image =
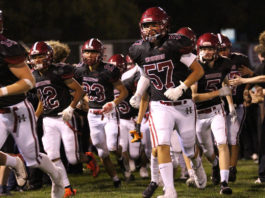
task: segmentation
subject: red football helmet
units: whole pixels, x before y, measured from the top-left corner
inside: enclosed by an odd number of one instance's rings
[[[129,70],[135,67],[135,64],[131,57],[128,55],[126,55],[127,71],[128,70]]]
[[[123,54],[115,54],[107,61],[110,62],[112,64],[116,65],[116,67],[118,67],[120,71],[121,76],[126,70],[127,68],[127,63],[125,58]]]
[[[100,62],[103,58],[104,48],[102,43],[99,39],[95,38],[91,38],[84,43],[82,47],[82,56],[83,62],[90,66],[94,65]],[[87,55],[86,52],[97,52],[97,54],[93,55]]]
[[[53,59],[53,51],[51,47],[46,43],[42,41],[38,42],[37,42],[31,47],[29,55],[30,61],[30,62],[35,70],[40,70],[49,66],[51,63]]]
[[[143,13],[139,24],[142,38],[147,41],[152,42],[153,42],[160,38],[164,36],[168,33],[169,29],[169,17],[165,11],[162,8],[158,7],[153,7],[148,9]],[[159,28],[154,28],[148,26],[146,28],[145,25],[146,24],[150,23],[155,23],[159,25]]]
[[[232,46],[232,44],[228,37],[220,33],[218,33],[217,36],[220,44],[220,48],[231,48]]]
[[[197,41],[197,52],[199,56],[199,58],[202,62],[211,61],[215,59],[218,55],[219,43],[218,39],[216,35],[212,33],[205,33],[199,37]],[[211,49],[211,52],[207,53],[206,50],[207,49]]]
[[[3,17],[2,10],[0,10],[0,34],[4,33],[3,32]]]
[[[196,44],[196,36],[193,30],[189,27],[183,27],[179,29],[176,33],[183,35],[189,38],[192,42],[192,47],[195,48]]]

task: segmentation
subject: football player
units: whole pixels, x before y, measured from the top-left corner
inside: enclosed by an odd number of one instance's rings
[[[224,80],[228,84],[228,80],[224,78],[230,72],[231,66],[231,60],[218,56],[218,50],[219,44],[217,36],[212,33],[205,33],[198,38],[197,43],[198,60],[204,68],[205,74],[199,81],[192,86],[192,91],[193,99],[196,103],[197,111],[196,132],[199,143],[202,148],[205,155],[212,164],[213,168],[213,178],[219,180],[219,171],[221,176],[221,187],[220,194],[232,194],[232,189],[228,187],[229,165],[229,158],[230,160],[226,131],[226,123],[224,111],[221,98],[219,97],[231,95],[231,89],[226,86],[222,87],[222,83]],[[217,144],[219,155],[219,166],[217,156],[215,156],[212,138],[212,134],[213,132],[214,139]],[[228,100],[229,104],[233,105],[232,101]],[[219,183],[220,181],[215,182]]]
[[[237,171],[236,167],[238,159],[239,149],[239,134],[241,133],[244,121],[245,121],[245,113],[246,111],[243,105],[244,100],[243,95],[245,89],[248,93],[248,86],[241,85],[239,86],[233,86],[232,90],[232,94],[234,106],[225,105],[226,109],[226,112],[230,112],[227,116],[228,132],[228,142],[230,149],[230,160],[229,177],[229,181],[236,181],[236,175]],[[224,35],[219,33],[217,35],[219,40],[220,46],[219,53],[220,55],[231,59],[232,63],[231,71],[228,75],[228,80],[232,79],[236,76],[242,76],[241,73],[242,67],[250,68],[250,65],[248,57],[240,53],[231,52],[232,43],[230,41],[228,37]]]
[[[65,193],[64,197],[68,197],[76,194],[76,189],[72,189],[64,166],[60,157],[60,144],[62,139],[67,159],[70,164],[75,164],[79,161],[79,157],[77,135],[75,128],[73,115],[76,105],[84,93],[78,82],[73,79],[74,72],[74,68],[71,66],[63,63],[53,64],[53,49],[46,43],[42,41],[34,43],[34,44],[30,50],[29,58],[34,70],[33,74],[36,80],[36,84],[37,94],[39,98],[39,103],[36,112],[36,116],[39,117],[42,113],[43,119],[43,129],[44,133],[42,139],[44,149],[54,164],[63,170],[63,181],[65,189]],[[74,91],[73,99],[71,99],[70,90]]]
[[[8,135],[12,135],[28,167],[35,167],[39,168],[51,176],[52,184],[51,198],[62,198],[64,191],[62,180],[62,170],[54,165],[48,157],[47,155],[39,152],[39,147],[37,139],[36,126],[36,120],[33,108],[26,98],[25,92],[31,89],[35,86],[35,80],[28,66],[25,62],[27,57],[25,49],[18,43],[7,38],[2,35],[2,21],[0,19],[0,42],[0,65],[1,69],[0,74],[0,125],[1,130],[0,147],[2,147]],[[0,165],[6,165],[15,168],[17,177],[18,185],[23,186],[26,182],[26,171],[23,163],[19,158],[10,156],[0,152]],[[2,19],[2,12],[0,17]]]
[[[120,72],[117,66],[102,61],[104,48],[102,43],[99,39],[91,38],[84,43],[82,47],[82,56],[83,62],[77,67],[76,74],[76,78],[78,78],[82,84],[83,88],[87,95],[89,100],[89,105],[88,118],[91,135],[91,139],[94,146],[97,148],[98,154],[101,159],[106,170],[113,181],[115,187],[119,187],[121,183],[119,179],[109,155],[109,151],[114,153],[121,159],[121,148],[118,144],[119,133],[118,124],[118,113],[116,107],[119,103],[127,97],[128,92],[124,85],[120,82]],[[114,89],[117,89],[120,93],[118,97],[114,98]]]
[[[142,39],[135,42],[129,49],[129,54],[133,61],[138,64],[141,69],[141,77],[138,83],[135,95],[131,98],[130,103],[134,106],[139,106],[141,97],[143,93],[150,84],[151,91],[150,100],[150,116],[149,120],[150,126],[152,143],[153,147],[157,148],[157,155],[160,171],[165,188],[165,193],[161,197],[178,197],[174,187],[173,172],[173,167],[170,156],[170,144],[171,134],[175,126],[180,135],[185,154],[192,159],[193,165],[197,172],[198,178],[203,186],[206,182],[206,176],[201,161],[196,158],[194,154],[195,136],[195,113],[194,104],[191,98],[191,90],[188,88],[199,79],[204,73],[202,67],[196,60],[196,56],[190,52],[192,51],[192,43],[188,38],[177,34],[169,34],[169,17],[165,11],[159,7],[153,7],[146,10],[143,14],[139,23]]]

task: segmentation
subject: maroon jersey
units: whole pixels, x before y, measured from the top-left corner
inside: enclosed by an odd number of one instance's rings
[[[61,112],[70,105],[72,97],[70,94],[70,90],[67,86],[64,81],[73,77],[74,73],[74,69],[71,65],[63,64],[51,64],[46,71],[41,74],[37,71],[34,71],[33,74],[36,80],[36,86],[37,92],[43,104],[44,112],[43,111],[43,116],[58,116],[58,113]]]
[[[216,61],[215,59],[214,66],[211,68],[205,63],[200,62],[203,68],[205,73],[203,77],[197,82],[198,84],[197,93],[206,93],[214,91],[219,89],[222,87],[222,83],[227,74],[230,72],[231,67],[231,63],[230,59],[222,57],[218,57]],[[221,104],[221,99],[222,98],[218,97],[213,98],[213,99],[201,102],[197,102],[196,105],[197,109],[202,109],[210,107],[214,105]]]
[[[0,87],[4,87],[14,83],[19,80],[9,69],[8,65],[11,64],[17,64],[23,62],[26,58],[26,52],[24,48],[21,45],[14,41],[10,40],[6,38],[2,35],[0,33]],[[19,94],[15,95],[2,97],[0,97],[0,108],[10,106],[18,103],[24,100],[26,96],[24,95],[26,94]]]
[[[113,101],[114,97],[114,88],[112,83],[113,83],[119,80],[120,76],[120,72],[118,68],[117,67],[113,65],[108,63],[100,62],[98,66],[95,70],[91,72],[86,64],[81,64],[76,68],[75,75],[78,80],[83,87],[84,91],[88,94],[89,102],[89,108],[100,109],[101,109],[103,105],[107,102]]]
[[[143,70],[146,76],[148,76],[150,80],[151,94],[150,100],[153,101],[166,100],[170,100],[163,94],[167,89],[171,87],[176,87],[180,84],[179,81],[184,81],[191,72],[187,66],[180,62],[180,59],[183,54],[191,53],[192,49],[192,45],[191,41],[187,37],[177,34],[170,34],[162,39],[159,47],[153,47],[149,42],[142,40],[135,42],[129,49],[129,54],[133,61],[139,65]],[[183,95],[180,99],[191,98],[191,91],[189,88]]]
[[[228,76],[229,80],[234,78],[235,76],[236,75],[241,76],[240,71],[239,73],[239,68],[243,65],[249,67],[250,67],[250,65],[248,57],[240,53],[231,53],[230,58],[232,63],[231,70]],[[246,85],[244,84],[241,85],[233,87],[232,92],[233,100],[234,104],[240,105],[238,104],[243,104],[244,99],[243,98],[243,92],[245,88]]]
[[[140,77],[140,73],[138,72],[137,72],[132,76],[122,81],[122,82],[127,89],[128,90],[128,94],[127,98],[125,98],[120,104],[119,102],[118,108],[121,120],[122,119],[129,119],[138,115],[138,110],[132,107],[129,102],[130,99],[133,95],[136,89],[137,83]],[[118,89],[114,91],[115,97],[119,95]]]

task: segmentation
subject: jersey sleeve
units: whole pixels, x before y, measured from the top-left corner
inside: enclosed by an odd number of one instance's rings
[[[74,67],[70,65],[60,65],[58,69],[58,73],[59,75],[62,80],[66,80],[71,78],[74,77]]]
[[[142,49],[143,40],[139,40],[137,41],[130,46],[128,54],[136,64],[140,65],[141,47]]]
[[[6,39],[1,39],[0,46],[0,53],[3,58],[4,61],[8,64],[17,64],[22,62],[25,61],[27,54],[26,50],[18,43],[17,42],[4,38]]]

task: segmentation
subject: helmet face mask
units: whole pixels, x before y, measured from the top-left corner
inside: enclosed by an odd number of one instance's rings
[[[51,47],[47,44],[44,42],[36,42],[32,47],[30,50],[29,57],[30,63],[32,66],[34,70],[41,70],[47,68],[52,63],[53,55],[53,51]]]
[[[92,66],[98,64],[101,60],[102,62],[103,57],[103,53],[104,49],[102,42],[98,39],[94,38],[91,38],[84,43],[82,47],[82,58],[83,62],[89,66]]]
[[[161,38],[162,38],[168,33],[169,29],[169,17],[165,11],[162,8],[158,7],[154,7],[147,9],[143,14],[139,24],[142,38],[147,41],[153,43]]]
[[[197,51],[199,58],[200,61],[204,63],[213,61],[218,57],[219,43],[218,39],[216,35],[212,33],[205,33],[198,38],[196,48],[197,46]]]

